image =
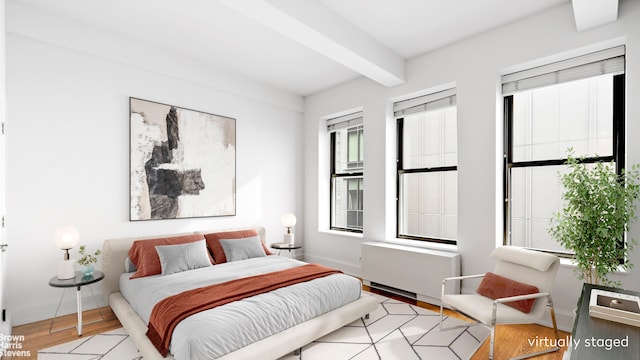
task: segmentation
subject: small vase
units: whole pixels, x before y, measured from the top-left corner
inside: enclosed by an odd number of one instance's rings
[[[84,277],[88,277],[92,276],[94,272],[94,268],[93,264],[88,264],[90,265],[82,265],[81,268],[81,273],[82,273]]]

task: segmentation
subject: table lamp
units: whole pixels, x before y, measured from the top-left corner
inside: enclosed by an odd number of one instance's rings
[[[58,228],[54,234],[55,245],[64,251],[64,255],[63,260],[59,263],[58,274],[58,279],[70,279],[75,277],[76,270],[75,261],[70,258],[69,250],[76,246],[79,240],[79,232],[74,226],[65,226]]]
[[[296,223],[296,218],[293,214],[289,213],[282,215],[281,221],[283,226],[287,229],[285,234],[284,235],[284,242],[290,245],[294,245],[294,235],[291,230]]]

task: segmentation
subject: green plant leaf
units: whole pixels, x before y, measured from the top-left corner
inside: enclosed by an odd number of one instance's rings
[[[615,171],[615,163],[597,162],[591,165],[585,164],[573,156],[573,150],[569,149],[567,164],[569,172],[559,175],[560,181],[564,189],[562,196],[564,203],[562,210],[551,217],[549,233],[560,244],[574,254],[578,278],[588,282],[614,286],[620,284],[608,279],[608,274],[619,269],[629,269],[633,265],[627,260],[627,255],[637,243],[634,239],[625,239],[625,234],[628,230],[628,225],[636,220],[637,200],[640,195],[640,176],[637,164],[618,175]]]

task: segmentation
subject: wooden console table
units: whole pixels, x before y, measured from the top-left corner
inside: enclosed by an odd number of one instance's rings
[[[598,318],[591,317],[589,313],[589,306],[591,290],[596,289],[633,295],[640,296],[638,292],[595,285],[585,283],[578,304],[577,312],[572,331],[572,344],[567,344],[571,349],[571,359],[587,360],[637,359],[640,353],[640,327],[633,326]]]

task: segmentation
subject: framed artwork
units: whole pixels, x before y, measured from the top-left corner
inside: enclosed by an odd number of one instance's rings
[[[235,184],[236,172],[236,146],[235,119],[130,97],[130,220],[174,219],[200,217],[231,216],[236,214]]]

